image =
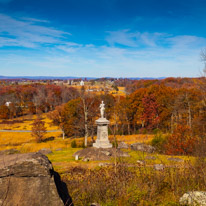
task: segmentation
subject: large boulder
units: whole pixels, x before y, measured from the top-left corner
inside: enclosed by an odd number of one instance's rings
[[[141,151],[149,153],[153,153],[155,150],[155,148],[153,146],[142,143],[133,143],[135,144],[131,144],[131,149],[137,151]]]
[[[202,191],[191,191],[193,192],[188,192],[183,195],[180,199],[180,201],[179,199],[180,205],[196,206],[206,206],[206,192]]]
[[[118,142],[118,149],[129,149],[129,145],[124,142],[120,142],[119,144]]]
[[[56,206],[73,205],[70,197],[65,183],[61,181],[60,177],[58,173],[54,171],[51,163],[46,156],[40,153],[28,153],[26,154],[0,155],[0,205],[15,206],[15,205],[28,206]]]
[[[129,154],[120,150],[121,149],[109,148],[101,148],[90,147],[80,150],[73,154],[74,157],[78,156],[78,158],[82,158],[84,161],[88,161],[93,160],[93,161],[106,160],[110,160],[112,156],[113,157],[129,157]]]

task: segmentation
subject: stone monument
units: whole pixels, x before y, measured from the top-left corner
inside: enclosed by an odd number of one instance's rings
[[[102,102],[100,105],[100,111],[101,117],[97,120],[95,121],[97,125],[97,138],[95,143],[93,143],[93,147],[100,148],[112,148],[112,144],[110,144],[108,137],[108,126],[110,122],[104,117],[105,105],[103,101]]]

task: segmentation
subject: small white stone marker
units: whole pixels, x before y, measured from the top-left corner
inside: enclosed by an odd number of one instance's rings
[[[79,156],[77,155],[75,155],[75,160],[79,160]]]

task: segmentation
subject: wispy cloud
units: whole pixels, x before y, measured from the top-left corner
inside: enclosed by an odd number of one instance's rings
[[[182,36],[176,36],[169,38],[166,39],[166,41],[170,43],[172,47],[181,48],[186,48],[184,47],[190,48],[188,47],[193,48],[198,48],[203,46],[206,45],[206,38],[194,36],[184,35],[180,35]]]
[[[25,19],[18,19],[7,15],[1,14],[0,15],[0,45],[1,47],[6,46],[17,46],[21,47],[34,48],[40,46],[38,45],[47,44],[56,44],[61,43],[63,39],[67,36],[72,34],[60,30],[47,26],[43,26],[39,24],[43,22],[48,23],[44,20],[41,20],[29,18]]]
[[[162,39],[161,38],[165,36],[165,34],[161,33],[150,33],[146,32],[142,33],[138,31],[136,32],[130,32],[130,30],[126,29],[124,30],[114,31],[106,32],[109,34],[106,38],[106,41],[111,45],[116,45],[118,44],[131,47],[151,46],[153,47],[157,45],[158,41]]]
[[[26,17],[22,17],[19,19],[27,21],[31,23],[38,22],[45,23],[49,23],[49,21],[47,20],[39,19]]]
[[[89,42],[86,44],[70,41],[70,33],[58,29],[51,26],[53,22],[34,18],[18,18],[2,14],[0,14],[0,66],[0,74],[11,75],[23,75],[60,75],[93,76],[100,77],[105,76],[128,77],[137,76],[141,77],[146,76],[197,76],[201,67],[200,56],[199,58],[200,51],[206,43],[206,38],[195,36],[183,35],[175,36],[170,34],[154,32],[154,33],[134,31],[126,29],[105,32],[105,41],[100,45],[95,45]],[[10,46],[14,47],[27,48],[18,51],[12,48],[7,52],[3,47]],[[38,52],[32,48],[40,48]]]
[[[196,48],[206,44],[206,38],[194,36],[184,35],[175,36],[171,34],[161,33],[156,32],[154,33],[142,32],[142,33],[138,31],[134,32],[129,31],[131,30],[126,29],[126,30],[113,31],[107,32],[108,34],[106,38],[106,40],[109,44],[110,45],[114,46],[118,46],[118,44],[124,46],[138,48],[146,48],[163,47],[161,48],[167,47],[171,47],[169,48],[176,47],[191,47]]]

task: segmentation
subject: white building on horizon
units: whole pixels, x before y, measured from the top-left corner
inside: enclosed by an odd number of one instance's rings
[[[81,79],[80,86],[84,86],[84,81],[82,80]]]
[[[6,102],[5,104],[8,108],[12,102]]]

